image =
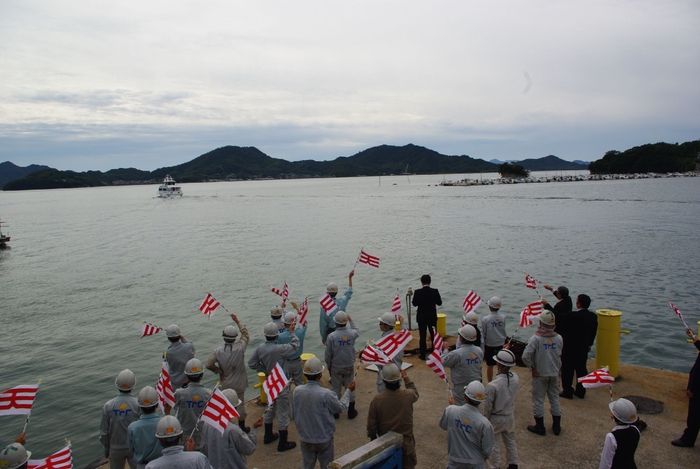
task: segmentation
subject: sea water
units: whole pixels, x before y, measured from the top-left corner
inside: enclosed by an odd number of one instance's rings
[[[524,272],[551,286],[566,285],[574,296],[585,292],[594,300],[591,309],[611,308],[623,311],[622,327],[632,332],[621,337],[621,362],[687,372],[696,352],[686,342],[682,324],[667,304],[671,298],[694,328],[699,319],[697,285],[700,262],[700,178],[655,179],[453,187],[439,187],[439,176],[397,176],[391,177],[224,182],[183,185],[183,198],[158,200],[155,185],[0,193],[0,214],[12,239],[9,249],[0,251],[0,316],[2,323],[0,390],[42,380],[28,428],[28,447],[38,459],[48,456],[72,439],[76,467],[82,467],[102,453],[98,439],[102,405],[117,393],[113,383],[118,372],[127,367],[137,375],[137,390],[156,383],[167,341],[164,332],[141,339],[141,319],[164,328],[176,322],[203,362],[222,341],[220,332],[232,321],[221,307],[210,320],[197,310],[207,291],[247,325],[252,336],[247,357],[262,340],[262,327],[269,319],[269,309],[281,301],[268,288],[289,282],[291,298],[300,303],[308,295],[311,299],[305,351],[324,357],[318,329],[318,299],[328,281],[337,281],[342,295],[361,248],[381,258],[379,270],[357,265],[348,311],[363,333],[357,343],[379,338],[378,317],[389,310],[397,292],[403,301],[408,287],[420,288],[419,276],[428,272],[441,293],[449,332],[454,334],[460,323],[462,299],[470,289],[485,299],[500,296],[509,332],[515,332],[519,312],[538,295],[525,287]],[[0,445],[7,445],[22,430],[23,416],[0,417]],[[207,370],[203,383],[211,388],[218,378]],[[518,331],[516,337],[526,342],[534,327]],[[538,290],[552,303],[557,300],[542,288]],[[450,180],[480,175],[451,175]],[[486,312],[485,305],[476,310],[481,318]],[[251,387],[245,398],[255,396]]]

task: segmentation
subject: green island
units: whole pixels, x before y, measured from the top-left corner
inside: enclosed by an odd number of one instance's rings
[[[408,174],[450,174],[487,172],[500,173],[502,177],[527,177],[529,171],[589,170],[593,174],[661,173],[695,171],[700,161],[700,140],[678,144],[659,143],[643,145],[623,151],[610,150],[602,158],[587,165],[562,160],[554,155],[499,165],[464,155],[445,155],[424,147],[412,144],[402,146],[382,145],[367,149],[349,157],[339,157],[330,161],[305,160],[292,162],[269,156],[254,147],[227,146],[218,148],[180,165],[148,171],[131,168],[122,168],[105,171],[62,171],[44,166],[33,165],[21,168],[9,162],[0,163],[0,186],[5,190],[20,190],[89,187],[137,184],[154,184],[162,182],[167,173],[180,183],[235,180],[310,178],[370,176]]]

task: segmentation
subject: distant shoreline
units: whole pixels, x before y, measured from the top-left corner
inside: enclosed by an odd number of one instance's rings
[[[480,180],[474,179],[464,179],[456,181],[443,181],[436,185],[443,186],[468,186],[483,185],[506,184],[537,183],[564,182],[596,181],[607,180],[644,179],[691,177],[700,177],[700,172],[696,171],[677,173],[645,173],[623,174],[594,174],[584,175],[550,176],[518,178],[506,178],[502,177],[493,179]]]

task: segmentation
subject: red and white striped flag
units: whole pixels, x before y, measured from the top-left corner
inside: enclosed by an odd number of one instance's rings
[[[285,281],[284,285],[282,290],[279,289],[272,286],[270,286],[270,291],[283,298],[284,301],[288,300],[289,296],[289,287],[287,282]]]
[[[141,338],[142,338],[156,334],[162,330],[160,327],[144,322],[142,328],[142,333]]]
[[[175,407],[175,399],[168,369],[167,362],[163,359],[161,374],[157,383],[156,389],[159,399],[159,406],[162,411],[164,411],[165,403],[171,407]]]
[[[384,365],[392,362],[382,350],[375,347],[370,344],[367,344],[360,357],[362,363],[371,364],[377,364]]]
[[[28,460],[27,465],[27,469],[73,469],[71,446],[69,445],[45,459],[39,460]]]
[[[396,331],[382,338],[376,342],[375,346],[380,348],[392,361],[396,355],[401,352],[412,338],[411,333],[406,329],[401,329],[400,331]]]
[[[272,404],[274,401],[285,388],[289,382],[281,366],[277,363],[266,379],[263,384],[263,388],[268,398],[268,403]]]
[[[235,408],[220,390],[217,387],[212,394],[209,401],[206,406],[201,415],[201,420],[204,422],[209,424],[223,435],[227,425],[233,417],[238,418],[240,415]]]
[[[669,304],[676,314],[686,327],[687,328],[688,327],[683,317],[681,312],[674,304],[674,303],[669,300]]]
[[[338,310],[338,306],[330,295],[326,293],[326,294],[322,296],[319,300],[320,305],[324,310],[326,315],[328,316],[332,313]]]
[[[470,312],[474,310],[481,304],[482,300],[477,294],[470,290],[467,294],[463,302],[463,308],[465,314]]]
[[[21,385],[8,389],[0,394],[0,416],[7,415],[29,415],[38,391],[39,384],[34,385]]]
[[[578,382],[582,384],[584,388],[591,388],[603,386],[608,385],[614,382],[615,378],[611,376],[608,372],[608,368],[601,368],[581,378],[578,378]]]
[[[297,321],[299,325],[303,326],[307,326],[308,303],[308,297],[306,297],[300,308],[299,312],[298,321]]]
[[[526,282],[526,287],[530,289],[537,289],[538,285],[538,281],[533,277],[532,277],[527,274],[526,274],[525,278]]]
[[[379,264],[380,258],[376,256],[370,254],[361,249],[361,251],[358,260],[359,263],[367,265],[374,268],[379,268]]]
[[[444,368],[441,357],[443,346],[443,341],[439,334],[435,333],[434,336],[433,350],[427,358],[426,363],[442,380],[446,382],[446,378]]]
[[[401,301],[398,294],[397,294],[394,299],[392,306],[391,312],[396,316],[398,315],[401,309]]]
[[[537,316],[542,313],[543,309],[543,305],[541,299],[528,305],[524,308],[520,314],[520,320],[519,327],[525,327],[529,326],[533,324],[532,318]]]
[[[202,313],[210,318],[212,317],[216,309],[220,306],[220,302],[219,302],[208,292],[201,304],[199,309]]]

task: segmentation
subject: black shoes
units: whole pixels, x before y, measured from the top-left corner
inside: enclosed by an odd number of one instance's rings
[[[279,430],[279,436],[280,436],[277,449],[278,452],[283,452],[292,449],[296,447],[296,443],[287,441],[288,435],[288,430]]]
[[[527,429],[529,431],[543,436],[546,435],[546,429],[544,426],[544,419],[543,417],[537,418],[539,417],[535,417],[536,424],[528,426]]]
[[[560,427],[561,420],[561,416],[552,416],[553,418],[553,423],[552,428],[554,435],[558,436],[561,432],[561,425]]]
[[[563,391],[559,393],[559,397],[569,399],[573,399],[573,394],[574,393],[570,392]]]
[[[265,427],[264,444],[268,444],[273,442],[277,440],[280,436],[276,433],[273,433],[272,429],[273,427],[273,423],[265,423],[264,426]]]
[[[355,408],[355,402],[351,402],[349,403],[348,412],[348,419],[353,419],[358,416],[358,412]]]
[[[695,446],[693,444],[689,444],[682,440],[682,438],[680,438],[675,440],[674,440],[670,443],[674,446],[681,447],[691,447]]]

